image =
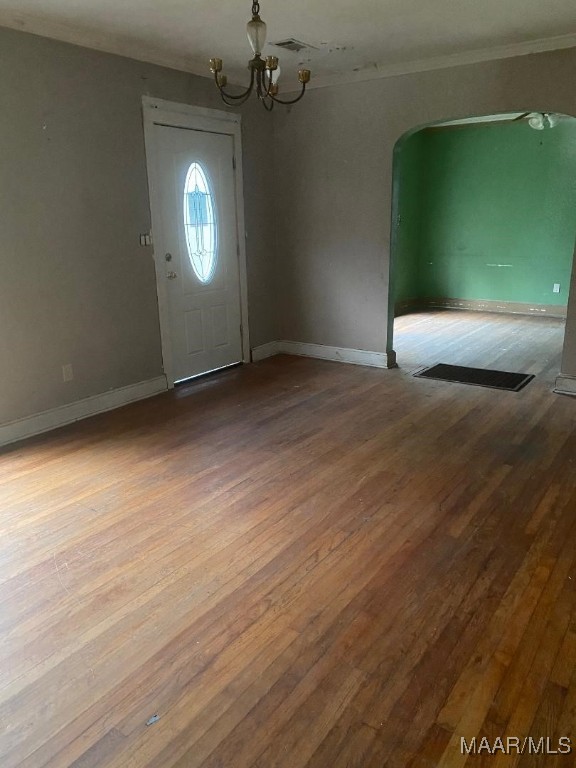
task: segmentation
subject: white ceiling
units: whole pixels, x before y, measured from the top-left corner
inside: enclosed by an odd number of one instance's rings
[[[292,72],[302,63],[314,73],[311,86],[376,77],[559,48],[576,46],[576,3],[572,0],[354,0],[262,0],[261,17],[267,22],[269,42],[293,37],[316,47],[299,53],[279,51],[267,44],[265,52],[278,54],[282,65],[284,89],[297,82]],[[16,0],[0,0],[0,24],[209,76],[207,62],[210,56],[220,56],[232,81],[244,81],[250,52],[244,27],[250,16],[251,3],[238,0]]]

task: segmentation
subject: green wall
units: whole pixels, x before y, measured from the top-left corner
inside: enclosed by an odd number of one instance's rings
[[[530,128],[526,121],[472,125],[423,130],[404,140],[399,147],[396,159],[398,203],[395,237],[395,301],[423,298],[452,298],[474,300],[489,300],[566,306],[567,302],[576,229],[576,120],[564,119],[553,129],[538,131]],[[561,284],[560,294],[552,293],[553,283]]]
[[[418,284],[423,180],[425,157],[425,131],[419,131],[403,141],[396,147],[395,166],[393,181],[395,186],[394,195],[398,201],[395,220],[393,224],[394,249],[393,274],[396,302],[418,298],[419,288]]]

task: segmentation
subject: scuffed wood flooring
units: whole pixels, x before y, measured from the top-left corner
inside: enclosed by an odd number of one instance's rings
[[[398,319],[396,337],[401,369],[390,371],[284,356],[238,368],[4,450],[0,456],[0,764],[1,768],[407,768],[477,766],[572,766],[573,756],[461,755],[460,737],[573,736],[576,705],[576,399],[551,394],[554,373],[558,372],[562,323],[515,317],[507,331],[501,317],[464,313],[435,313]],[[413,368],[435,362],[488,365],[539,374],[518,394],[412,378]]]

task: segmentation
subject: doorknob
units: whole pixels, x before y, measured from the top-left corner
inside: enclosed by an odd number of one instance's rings
[[[177,274],[173,271],[169,271],[165,274],[168,279],[172,279],[172,280],[177,278]]]

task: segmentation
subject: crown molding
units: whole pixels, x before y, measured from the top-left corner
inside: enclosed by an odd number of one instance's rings
[[[188,56],[178,54],[153,45],[111,33],[80,28],[60,22],[27,14],[15,13],[0,9],[0,26],[106,53],[117,55],[146,63],[190,73],[212,79],[212,75],[208,73],[208,61],[202,63]]]
[[[88,48],[190,73],[199,76],[212,79],[211,75],[207,74],[207,63],[126,37],[100,31],[90,30],[29,14],[0,10],[0,26],[6,27]],[[576,47],[576,33],[474,50],[400,63],[376,65],[356,71],[313,77],[307,90],[345,84],[349,84],[421,72],[436,70]]]
[[[452,54],[407,62],[385,65],[378,65],[355,72],[343,73],[316,78],[310,81],[308,88],[318,88],[385,78],[414,73],[436,70],[534,54],[576,47],[576,33],[540,39],[531,41],[461,52]]]

